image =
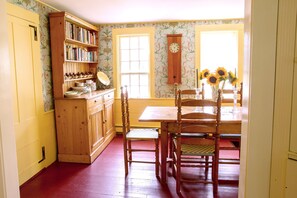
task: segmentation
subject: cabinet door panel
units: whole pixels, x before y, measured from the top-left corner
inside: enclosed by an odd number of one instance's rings
[[[92,152],[104,141],[103,126],[103,106],[101,105],[99,106],[94,107],[90,109],[89,110],[90,114],[89,117],[89,121],[90,139],[91,150]]]
[[[113,106],[114,100],[109,100],[109,101],[105,103],[105,131],[106,129],[105,136],[107,136],[108,135],[114,131],[114,104]]]

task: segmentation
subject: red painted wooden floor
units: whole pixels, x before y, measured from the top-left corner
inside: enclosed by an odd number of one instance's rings
[[[21,186],[20,190],[21,198],[109,198],[113,197],[118,198],[122,197],[153,198],[164,198],[177,197],[175,189],[175,180],[170,173],[170,169],[168,169],[168,180],[167,185],[162,185],[155,176],[154,168],[154,164],[146,164],[132,163],[127,178],[124,177],[123,156],[122,140],[121,136],[117,136],[97,159],[90,165],[70,163],[64,163],[56,162],[44,170],[33,179]],[[194,198],[205,198],[212,197],[212,184],[182,184],[182,192],[185,197]],[[239,165],[220,165],[219,179],[228,180],[238,180],[239,176]],[[238,196],[238,182],[228,182],[219,185],[219,198],[234,198]],[[238,156],[238,151],[221,152],[221,155]],[[153,156],[140,155],[141,158],[153,158]],[[150,146],[153,144],[145,143],[141,143],[141,146]],[[201,174],[205,173],[202,169]]]

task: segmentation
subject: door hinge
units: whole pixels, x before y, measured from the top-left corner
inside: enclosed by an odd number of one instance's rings
[[[34,40],[37,41],[38,40],[37,37],[37,27],[32,25],[30,25],[28,26],[34,29]]]
[[[46,156],[45,158],[45,146],[42,146],[42,159],[37,163],[40,163],[45,160]]]

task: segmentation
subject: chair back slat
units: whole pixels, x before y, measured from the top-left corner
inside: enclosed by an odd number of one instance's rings
[[[196,98],[197,92],[196,94],[196,89],[183,89],[185,90],[181,90],[181,98],[192,98],[192,99]],[[176,82],[174,85],[175,104],[176,107],[177,105],[177,101],[178,89],[178,85]],[[203,96],[205,96],[204,83],[202,83],[201,91],[199,92],[199,96],[200,94],[202,99],[206,98]]]
[[[218,105],[217,104],[216,102],[211,100],[197,99],[181,99],[181,106],[202,106],[200,107],[206,106],[210,106],[214,107]]]
[[[181,129],[183,131],[187,131],[187,133],[194,133],[198,131],[201,133],[215,133],[216,131],[216,124],[206,124],[208,125],[202,124],[198,124],[196,125],[192,124],[190,125],[183,125]]]
[[[204,119],[202,120],[209,119],[216,119],[216,114],[204,113],[199,113],[201,112],[195,113],[196,112],[192,113],[182,114],[181,117],[183,119],[192,119],[192,122],[196,122],[194,121],[197,120]]]

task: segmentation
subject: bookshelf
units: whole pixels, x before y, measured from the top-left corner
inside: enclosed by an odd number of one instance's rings
[[[49,14],[50,22],[51,47],[53,80],[53,84],[54,98],[63,98],[66,91],[67,91],[74,86],[75,82],[84,82],[89,79],[94,80],[97,72],[98,56],[98,48],[99,44],[98,39],[98,34],[99,28],[66,12],[55,12]]]

